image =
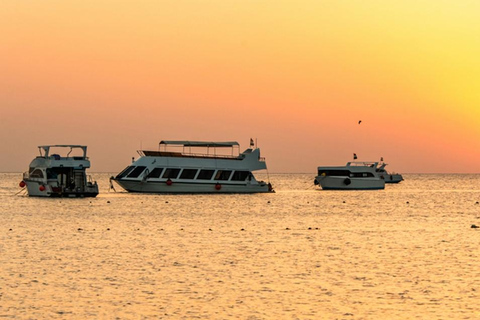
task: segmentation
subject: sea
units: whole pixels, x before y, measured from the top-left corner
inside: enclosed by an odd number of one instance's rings
[[[0,319],[358,319],[480,319],[480,230],[474,227],[480,225],[480,174],[404,174],[405,181],[378,191],[322,191],[313,184],[314,174],[273,174],[258,177],[271,182],[276,192],[267,194],[187,195],[136,194],[125,192],[118,186],[110,190],[109,178],[113,173],[91,173],[101,188],[98,197],[79,199],[49,199],[28,197],[20,187],[21,173],[0,173]]]

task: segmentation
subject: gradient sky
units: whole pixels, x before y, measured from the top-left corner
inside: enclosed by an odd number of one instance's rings
[[[391,170],[406,173],[452,172],[479,173],[480,166],[480,1],[454,0],[385,0],[209,1],[29,0],[0,0],[0,171],[25,171],[32,158],[38,154],[37,146],[45,144],[88,144],[93,172],[118,172],[127,165],[138,149],[156,149],[160,140],[238,140],[245,149],[251,138],[257,138],[270,172],[315,172],[318,165],[343,165],[356,152],[361,160],[377,160],[383,156]]]

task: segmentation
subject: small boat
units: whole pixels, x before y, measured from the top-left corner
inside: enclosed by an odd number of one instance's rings
[[[318,175],[313,182],[317,185],[320,185],[322,189],[327,190],[377,190],[385,188],[385,182],[376,171],[378,162],[349,162],[344,166],[332,166],[318,167]]]
[[[26,187],[29,196],[48,197],[95,197],[99,194],[97,182],[91,180],[91,177],[86,175],[86,169],[90,167],[90,162],[87,156],[87,147],[79,145],[47,145],[45,146],[39,146],[40,155],[33,159],[29,167],[29,171],[23,174],[23,179],[20,183],[20,187]],[[65,151],[65,154],[51,153],[52,149],[60,151]],[[77,155],[79,149],[81,154]],[[75,155],[71,155],[73,150]]]
[[[182,193],[254,193],[273,192],[271,184],[263,181],[257,181],[251,171],[267,169],[265,159],[260,156],[260,149],[254,146],[252,139],[249,148],[240,153],[238,142],[174,141],[160,141],[159,146],[159,151],[138,150],[140,157],[116,176],[110,178],[128,192],[165,193],[175,194]]]
[[[387,164],[383,162],[381,163],[380,163],[376,170],[380,177],[384,179],[386,184],[387,183],[398,183],[404,180],[402,175],[397,173],[393,173],[388,172],[385,168]]]

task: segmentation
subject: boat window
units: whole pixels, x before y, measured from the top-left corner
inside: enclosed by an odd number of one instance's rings
[[[212,177],[214,173],[214,170],[207,170],[203,169],[205,170],[200,170],[199,175],[198,173],[197,179],[204,180],[210,180]]]
[[[160,178],[161,174],[163,170],[163,168],[155,168],[148,174],[147,179],[150,178]]]
[[[215,176],[215,180],[229,180],[229,178],[232,172],[231,170],[218,170],[216,175]]]
[[[135,167],[136,166],[129,166],[127,167],[121,172],[117,175],[116,179],[118,179],[122,178],[130,173]]]
[[[183,170],[180,176],[180,179],[194,179],[196,174],[198,170],[199,169],[183,169]]]
[[[353,177],[359,178],[374,177],[374,174],[370,172],[362,172],[358,173],[351,173],[350,176]]]
[[[33,170],[30,174],[30,177],[33,178],[44,178],[43,172],[39,169],[37,169]]]
[[[177,178],[178,175],[180,171],[180,169],[176,168],[167,168],[164,173],[162,177],[163,178],[168,178],[173,179]]]
[[[127,178],[136,178],[144,171],[146,167],[144,166],[139,166],[137,167],[127,175]]]
[[[58,175],[57,171],[55,169],[51,168],[48,168],[46,169],[47,179],[57,179]]]
[[[318,170],[318,174],[319,176],[323,175],[330,176],[350,176],[350,171],[346,170],[320,170],[322,169]]]
[[[231,179],[233,181],[244,181],[252,174],[248,171],[235,171]]]

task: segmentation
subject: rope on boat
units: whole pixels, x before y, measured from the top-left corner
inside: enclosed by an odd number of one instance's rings
[[[15,192],[15,196],[20,194],[20,193],[25,191],[26,193],[27,190],[25,186],[24,188],[23,188],[19,191],[16,193]]]
[[[114,180],[114,178],[112,175],[109,180],[110,184],[110,187],[108,192],[110,192],[111,188],[112,189],[115,191],[113,192],[117,192],[115,188],[114,187],[112,180]]]

